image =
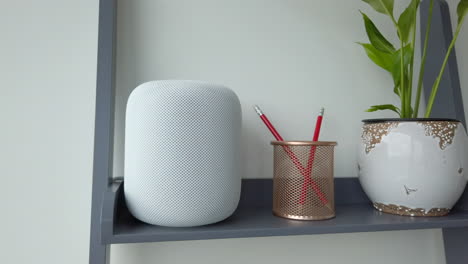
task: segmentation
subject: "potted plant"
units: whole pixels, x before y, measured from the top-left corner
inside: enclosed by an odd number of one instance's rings
[[[376,209],[388,213],[412,216],[440,216],[448,214],[450,210],[464,191],[468,178],[468,140],[464,127],[458,120],[430,118],[433,105],[446,64],[459,34],[468,10],[468,0],[461,0],[457,7],[458,22],[455,33],[442,64],[440,71],[433,84],[432,89],[423,118],[418,113],[421,95],[423,75],[434,0],[430,0],[429,16],[422,53],[420,72],[417,76],[416,97],[412,100],[413,88],[416,24],[416,18],[420,0],[411,0],[408,6],[397,19],[394,15],[394,0],[363,0],[376,11],[388,17],[395,27],[399,42],[398,48],[385,38],[368,16],[361,12],[368,38],[370,43],[359,43],[374,63],[391,74],[394,82],[393,92],[400,98],[401,106],[388,104],[371,106],[367,111],[390,110],[398,114],[399,118],[363,120],[362,141],[359,153],[358,169],[360,183]]]

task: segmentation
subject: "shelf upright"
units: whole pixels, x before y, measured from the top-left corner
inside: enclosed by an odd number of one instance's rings
[[[99,4],[97,70],[95,124],[94,151],[93,166],[92,193],[90,244],[89,264],[102,264],[109,263],[109,253],[110,245],[102,243],[101,238],[101,217],[104,195],[112,178],[113,160],[113,149],[115,89],[115,76],[116,22],[117,0],[100,0]]]
[[[427,103],[432,87],[433,83],[440,70],[442,62],[453,36],[452,26],[448,4],[445,0],[435,0],[433,10],[433,14],[427,56],[425,75],[423,80],[425,97]],[[433,116],[454,118],[460,120],[467,129],[460,84],[455,48],[451,54],[440,84],[438,95],[433,106]],[[456,228],[443,228],[444,245],[447,264],[463,264],[468,263],[468,227],[458,227]],[[421,36],[421,43],[424,43],[425,32],[427,24],[427,18],[429,14],[429,0],[422,0],[420,12]],[[468,199],[465,194],[460,200],[456,206],[462,210],[468,210]]]

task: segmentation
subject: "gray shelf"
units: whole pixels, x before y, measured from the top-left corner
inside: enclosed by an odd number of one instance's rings
[[[356,178],[336,178],[336,189],[349,192],[345,195],[337,195],[336,218],[322,221],[304,221],[290,220],[273,216],[271,210],[271,179],[243,180],[243,197],[236,212],[226,220],[215,224],[200,227],[182,228],[171,228],[146,224],[134,218],[127,209],[123,197],[123,182],[117,182],[110,185],[105,197],[105,203],[103,209],[103,231],[107,227],[107,232],[103,232],[102,243],[109,244],[193,240],[279,236],[363,232],[420,229],[468,227],[468,211],[463,210],[461,206],[457,206],[448,216],[440,217],[406,217],[382,213],[374,209],[363,193]]]

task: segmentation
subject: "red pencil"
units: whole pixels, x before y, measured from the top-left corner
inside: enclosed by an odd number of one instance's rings
[[[304,204],[306,202],[307,198],[307,190],[309,185],[312,185],[313,189],[318,188],[318,186],[314,186],[317,184],[311,178],[313,164],[315,156],[316,148],[316,146],[312,146],[310,152],[306,170],[308,173],[304,180],[304,182],[302,187],[302,191],[300,199],[300,204]],[[322,123],[324,112],[324,108],[322,107],[318,116],[317,117],[315,129],[313,137],[313,142],[318,141]]]
[[[280,134],[279,134],[275,128],[271,123],[266,116],[259,107],[258,105],[255,105],[254,108],[256,112],[273,135],[277,141],[283,141],[283,139]]]
[[[314,191],[319,198],[323,204],[327,204],[328,202],[325,196],[316,183],[310,178],[309,173],[311,173],[304,168],[297,157],[291,149],[287,146],[283,146],[283,148],[300,172],[306,179],[311,179],[303,183],[305,184],[309,183],[312,187]],[[279,141],[283,141],[283,139],[272,124],[261,110],[256,104],[254,108],[257,113],[275,138],[275,139]]]

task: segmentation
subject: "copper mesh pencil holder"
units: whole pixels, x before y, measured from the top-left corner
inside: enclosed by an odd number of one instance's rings
[[[334,161],[334,147],[338,144],[335,142],[313,141],[272,141],[271,143],[274,147],[274,167],[273,190],[273,214],[280,217],[298,220],[322,220],[335,217],[334,194],[334,179],[333,175]]]

